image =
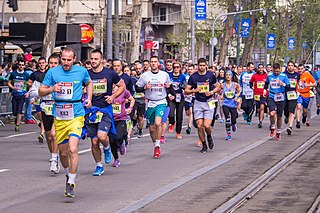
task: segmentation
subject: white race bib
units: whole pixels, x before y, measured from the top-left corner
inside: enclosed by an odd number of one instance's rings
[[[279,89],[280,87],[280,85],[278,81],[276,80],[272,80],[270,83],[271,88],[274,89]]]
[[[192,101],[192,96],[191,95],[189,96],[185,96],[185,101],[189,103],[193,102]]]
[[[181,95],[182,94],[178,93],[176,95],[176,102],[179,103],[181,102]]]
[[[60,91],[56,92],[56,98],[66,100],[71,100],[73,96],[73,82],[64,82],[62,86]]]
[[[59,120],[72,120],[74,117],[74,112],[73,105],[71,104],[56,104],[56,119]]]
[[[274,101],[277,102],[284,101],[284,97],[283,93],[278,93],[274,95]]]

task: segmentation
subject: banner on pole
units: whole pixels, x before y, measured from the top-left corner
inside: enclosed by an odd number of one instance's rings
[[[206,0],[195,0],[195,20],[202,21],[206,20]]]
[[[276,38],[275,34],[268,34],[267,37],[267,49],[271,49],[269,50],[275,49],[275,42]]]

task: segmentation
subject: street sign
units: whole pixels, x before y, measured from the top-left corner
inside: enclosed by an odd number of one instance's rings
[[[158,50],[159,48],[159,41],[153,41],[153,45],[152,49],[154,50]]]
[[[88,24],[80,24],[81,30],[81,42],[84,43],[88,43],[93,40],[94,36],[94,31],[92,27]]]
[[[275,49],[275,42],[276,38],[275,34],[268,34],[267,37],[267,49],[271,49],[269,50]]]
[[[149,40],[146,40],[144,43],[144,49],[148,50],[152,50],[153,46],[153,41]]]
[[[309,48],[308,47],[308,43],[307,42],[303,42],[302,44],[302,48],[305,49]]]
[[[249,37],[250,30],[250,26],[251,24],[250,19],[242,19],[241,24],[241,37]]]
[[[195,20],[201,21],[206,20],[206,0],[195,0]]]
[[[291,37],[292,38],[288,38],[288,50],[294,50],[295,40],[295,38]]]
[[[210,41],[210,45],[214,45],[213,46],[217,45],[218,41],[219,40],[215,37],[213,38],[211,38]]]

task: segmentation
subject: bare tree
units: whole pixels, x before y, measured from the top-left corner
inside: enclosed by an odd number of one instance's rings
[[[142,20],[142,0],[133,0],[132,22],[131,26],[132,32],[132,36],[131,55],[131,61],[134,61],[139,59],[139,52],[140,40],[140,36]]]
[[[57,19],[59,15],[59,7],[60,1],[58,0],[48,0],[47,7],[46,23],[45,27],[43,43],[42,52],[42,56],[46,58],[48,58],[53,51],[53,50],[55,46],[56,39],[57,25]]]

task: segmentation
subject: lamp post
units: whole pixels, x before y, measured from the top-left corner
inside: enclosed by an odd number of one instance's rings
[[[214,62],[213,54],[214,50],[214,46],[215,46],[213,42],[212,42],[214,38],[215,26],[216,21],[220,18],[224,16],[236,15],[238,14],[249,13],[261,11],[265,11],[268,9],[253,9],[255,10],[250,10],[234,12],[226,13],[219,14],[214,20],[212,26],[212,31],[211,46],[211,50],[212,54],[210,55],[212,55],[211,60],[210,60],[213,65]]]

